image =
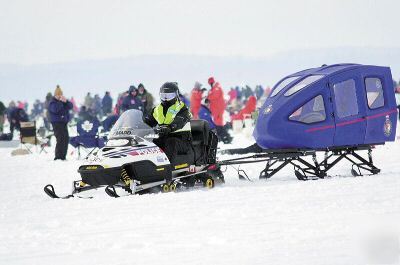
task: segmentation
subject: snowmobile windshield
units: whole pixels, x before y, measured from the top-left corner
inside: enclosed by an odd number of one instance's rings
[[[134,136],[144,137],[147,135],[154,133],[152,128],[145,123],[144,123],[142,119],[143,113],[139,110],[131,109],[133,110],[128,110],[123,113],[117,121],[113,127],[110,132],[110,139],[133,138],[137,138]]]

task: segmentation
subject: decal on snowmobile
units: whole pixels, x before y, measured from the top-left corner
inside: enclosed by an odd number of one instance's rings
[[[120,131],[116,131],[113,135],[115,136],[128,135],[132,135],[132,131],[128,130],[118,130]]]
[[[176,164],[175,169],[179,169],[184,168],[189,166],[188,163],[184,163],[184,164],[177,165]]]
[[[113,158],[115,158],[126,157],[128,154],[134,150],[136,150],[133,148],[125,148],[117,151],[113,151],[105,153],[102,154],[106,157]]]
[[[86,170],[95,170],[99,167],[97,166],[88,166],[87,165]]]
[[[129,153],[129,155],[133,156],[140,155],[157,154],[162,153],[162,150],[160,148],[156,147],[146,147],[148,148],[136,149]]]
[[[156,147],[146,147],[142,148],[136,148],[138,149],[132,148],[125,148],[121,150],[117,151],[107,152],[109,153],[103,153],[103,156],[110,158],[116,158],[125,157],[128,155],[134,156],[138,155],[157,154],[163,153],[163,152],[160,148]]]

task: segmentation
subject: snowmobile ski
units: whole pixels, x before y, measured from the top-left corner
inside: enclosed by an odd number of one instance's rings
[[[54,199],[68,199],[74,197],[74,196],[75,195],[71,194],[64,196],[58,196],[55,192],[54,187],[50,184],[49,184],[44,187],[44,192],[50,197]]]
[[[53,185],[49,184],[44,187],[44,192],[50,197],[54,199],[67,199],[75,197],[76,198],[87,199],[91,199],[94,197],[84,197],[76,195],[74,195],[74,193],[68,195],[62,196],[57,195],[55,192]]]
[[[111,197],[116,198],[120,197],[117,193],[114,186],[107,186],[105,189],[106,194],[110,196]]]

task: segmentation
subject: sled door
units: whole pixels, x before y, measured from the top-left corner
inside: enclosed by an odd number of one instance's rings
[[[358,70],[352,70],[354,71],[349,71],[338,74],[331,77],[329,82],[332,98],[332,105],[334,112],[333,114],[335,123],[334,146],[363,145],[366,131],[365,108],[365,91],[362,85]]]
[[[364,88],[366,93],[367,104],[366,111],[366,121],[367,125],[366,127],[365,144],[374,144],[383,143],[386,141],[393,141],[395,137],[395,129],[397,118],[397,114],[393,91],[392,78],[390,72],[387,68],[377,67],[369,67],[363,71],[362,79]]]

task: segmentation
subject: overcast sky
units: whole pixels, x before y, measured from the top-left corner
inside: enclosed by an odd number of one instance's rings
[[[243,1],[227,0],[114,0],[110,1],[94,0],[0,0],[0,63],[19,63],[28,64],[76,61],[87,59],[97,59],[147,54],[169,54],[173,53],[186,54],[266,56],[281,51],[308,48],[319,48],[349,46],[376,47],[400,47],[400,0],[373,1],[369,0],[307,0],[303,1],[273,0],[247,0]]]

